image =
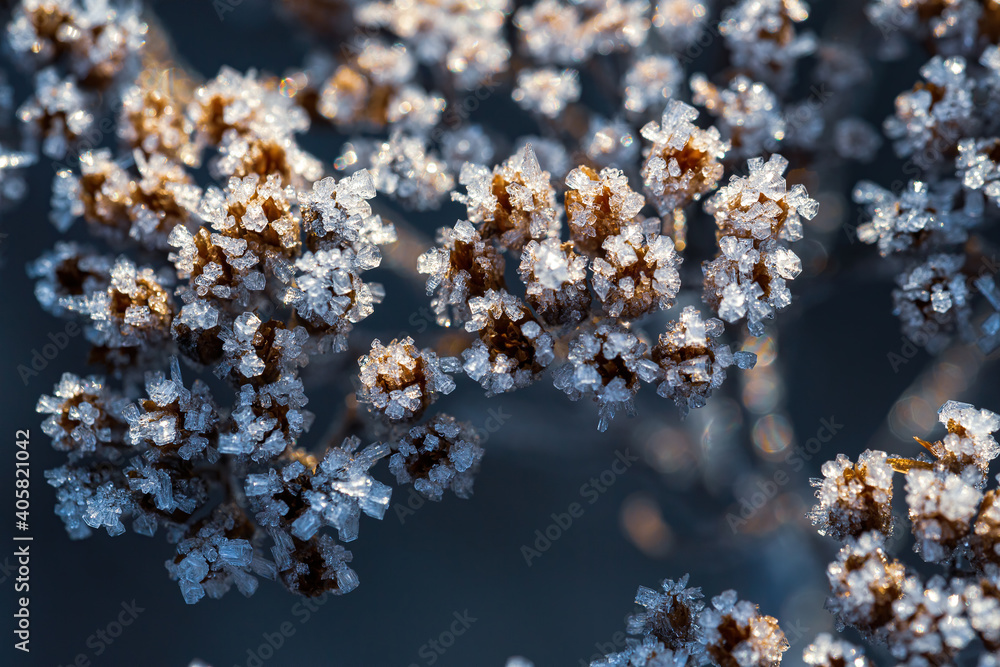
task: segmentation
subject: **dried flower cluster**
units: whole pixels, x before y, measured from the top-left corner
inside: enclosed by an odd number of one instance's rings
[[[828,606],[842,625],[854,627],[872,641],[885,642],[900,665],[952,664],[962,650],[979,640],[986,651],[997,650],[998,575],[997,525],[993,501],[998,491],[988,488],[990,462],[1000,454],[1000,448],[992,434],[1000,429],[1000,415],[950,400],[939,409],[938,417],[949,433],[934,443],[916,439],[928,451],[917,458],[893,457],[878,451],[865,451],[854,465],[843,455],[823,465],[823,478],[814,480],[819,501],[809,515],[822,533],[844,543],[827,572],[831,590]],[[916,551],[924,561],[944,566],[945,572],[926,579],[886,552],[886,540],[892,533],[891,509],[894,471],[905,474],[905,495]],[[963,568],[955,568],[960,561],[968,564]],[[834,650],[824,644],[826,653]]]
[[[898,182],[890,191],[866,180],[857,183],[853,198],[864,210],[862,223],[856,228],[857,238],[868,244],[876,244],[882,257],[892,258],[898,286],[893,292],[893,313],[900,318],[904,336],[933,354],[942,351],[955,337],[965,342],[974,341],[987,353],[997,348],[997,322],[973,323],[978,297],[989,293],[976,284],[996,272],[996,265],[982,234],[997,218],[997,113],[1000,96],[1000,49],[994,44],[1000,11],[995,3],[952,1],[939,3],[881,0],[869,4],[868,13],[874,24],[898,40],[901,31],[930,40],[933,55],[920,70],[920,79],[911,89],[896,96],[894,114],[885,120],[883,128],[898,157],[905,159],[904,172],[910,179],[902,188]]]
[[[641,638],[630,642],[629,648],[591,663],[591,667],[681,667],[707,664],[725,666],[754,667],[776,667],[789,645],[775,618],[761,614],[757,606],[751,602],[739,600],[736,591],[730,590],[715,597],[706,605],[700,588],[687,588],[688,575],[678,580],[664,580],[661,585],[663,593],[640,585],[634,601],[646,610],[628,618],[628,632]]]

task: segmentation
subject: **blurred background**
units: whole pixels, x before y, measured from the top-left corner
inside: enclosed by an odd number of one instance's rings
[[[941,436],[935,410],[948,398],[1000,410],[996,367],[973,348],[957,344],[932,359],[923,349],[907,359],[897,319],[891,313],[892,270],[850,233],[859,216],[849,197],[854,182],[867,177],[886,186],[900,178],[900,163],[885,144],[874,163],[843,169],[828,183],[811,171],[800,175],[822,208],[797,247],[806,269],[792,286],[794,302],[760,340],[732,340],[759,353],[755,370],[734,373],[705,408],[680,421],[676,408],[647,389],[639,395],[637,417],[617,416],[606,433],[597,433],[595,405],[570,402],[546,380],[522,391],[488,400],[466,379],[438,407],[480,428],[487,452],[470,501],[423,502],[407,488],[396,489],[383,521],[364,518],[359,540],[349,545],[361,584],[356,591],[309,609],[278,585],[265,581],[249,600],[236,593],[188,607],[162,565],[175,551],[164,539],[127,534],[70,542],[53,510],[54,494],[42,472],[64,461],[41,432],[34,405],[66,371],[87,375],[87,346],[79,336],[37,376],[23,382],[16,369],[64,323],[44,313],[34,299],[24,264],[38,257],[60,237],[47,218],[53,166],[45,157],[27,173],[29,196],[18,207],[0,214],[3,374],[4,471],[13,471],[14,430],[31,429],[32,492],[32,650],[27,664],[92,665],[185,665],[197,657],[216,667],[262,665],[502,665],[509,656],[524,655],[539,667],[586,664],[598,653],[624,648],[622,632],[637,586],[686,575],[710,597],[732,588],[779,620],[792,644],[784,664],[800,665],[802,648],[834,622],[823,606],[827,588],[825,570],[837,545],[815,534],[805,515],[813,501],[809,482],[826,459],[875,447],[902,454],[917,452],[911,436]],[[210,77],[223,65],[280,73],[300,65],[317,43],[267,1],[243,0],[222,16],[210,0],[148,2],[186,68]],[[307,442],[321,443],[344,412],[357,357],[374,336],[386,340],[406,331],[421,345],[449,345],[427,313],[423,284],[389,262],[377,272],[389,296],[351,337],[358,350],[308,367],[306,377],[310,407],[319,417]],[[892,98],[915,81],[925,55],[918,50],[909,57],[885,63],[873,60],[868,83],[842,104],[877,125],[892,112]],[[871,38],[858,1],[814,4],[809,29],[858,41]],[[472,118],[511,138],[535,131],[531,119],[513,107],[507,85],[483,102]],[[463,209],[450,201],[439,211],[422,214],[391,212],[419,238],[431,239],[435,227],[453,224]],[[329,165],[346,137],[316,126],[301,144]],[[686,276],[711,252],[711,221],[695,219]],[[134,605],[136,619],[108,643],[97,634],[118,619],[123,604]],[[5,609],[13,609],[10,546],[0,551]],[[911,543],[902,511],[892,552],[906,555]],[[567,528],[551,528],[573,502],[584,508]],[[710,48],[687,72],[713,71],[716,55]],[[610,472],[619,452],[638,458],[624,473]],[[9,69],[17,102],[26,94],[28,81]],[[6,641],[3,650],[2,664],[26,664]],[[653,336],[669,317],[661,314],[642,325]],[[286,636],[275,650],[260,650],[270,634],[272,646],[284,626]],[[609,104],[585,86],[584,104]],[[86,230],[78,223],[67,236],[83,240]],[[3,472],[2,489],[11,489],[12,472]],[[9,545],[9,519],[3,518],[4,543]],[[391,481],[384,463],[375,476]],[[548,528],[555,541],[538,541]]]

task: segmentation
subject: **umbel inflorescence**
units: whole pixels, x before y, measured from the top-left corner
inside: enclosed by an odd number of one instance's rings
[[[62,241],[27,267],[44,310],[79,323],[91,348],[92,375],[65,374],[37,404],[45,432],[67,461],[47,474],[69,536],[163,533],[177,549],[165,567],[188,603],[236,589],[252,595],[261,576],[305,596],[347,593],[360,583],[345,545],[358,537],[362,515],[380,520],[390,503],[392,478],[432,500],[470,496],[485,451],[475,428],[433,407],[462,384],[480,387],[488,399],[547,379],[569,399],[594,401],[601,432],[621,410],[633,414],[640,389],[675,402],[681,416],[707,405],[731,371],[753,369],[757,356],[743,345],[792,302],[792,284],[805,267],[793,244],[816,235],[821,180],[851,160],[871,159],[880,138],[844,101],[797,99],[797,71],[824,90],[849,91],[866,75],[848,50],[807,31],[808,7],[797,0],[741,0],[719,10],[693,0],[508,3],[410,2],[281,3],[283,15],[321,38],[307,62],[281,76],[224,67],[211,79],[183,67],[149,7],[115,0],[23,0],[14,5],[5,31],[6,54],[34,85],[15,113],[23,145],[0,144],[0,208],[24,198],[22,171],[43,156],[59,162],[52,188],[51,222],[61,233],[85,226],[94,243]],[[908,258],[893,300],[908,332],[934,326],[932,338],[972,330],[969,278],[985,257],[973,231],[992,216],[998,196],[995,125],[1000,69],[989,10],[970,2],[929,3],[913,16],[911,3],[876,2],[869,9],[874,21],[896,8],[914,19],[904,25],[939,48],[884,129],[900,156],[913,156],[924,175],[900,193],[861,184],[857,196],[870,216],[857,230],[862,240]],[[833,586],[838,618],[914,657],[918,619],[944,626],[959,611],[934,602],[958,584],[914,581],[879,551],[879,535],[889,530],[893,470],[905,471],[920,553],[926,560],[975,559],[980,597],[992,599],[997,525],[986,480],[995,418],[948,404],[948,438],[928,447],[936,459],[897,459],[875,452],[828,464],[815,518],[828,535],[848,541]],[[638,643],[605,665],[777,665],[787,644],[775,620],[728,591],[706,603],[682,581],[638,593],[645,612],[629,623]],[[454,336],[376,338],[358,331],[387,297],[376,276],[388,254],[392,270],[423,283],[435,322]],[[474,123],[467,100],[500,96],[537,134],[511,138],[499,113]],[[316,361],[353,378],[356,392],[347,402],[306,393]],[[729,60],[719,72],[687,71],[699,38],[717,29]],[[806,651],[809,664],[864,664],[856,649],[826,637]],[[317,418],[335,404],[349,406],[336,437],[318,445],[306,439]],[[309,153],[309,134],[326,131],[347,140],[335,156]],[[15,105],[0,71],[0,133]],[[585,105],[595,91],[613,104],[606,117]],[[892,599],[875,605],[858,587],[869,584]],[[983,325],[983,340],[1000,331],[1000,314]],[[917,160],[929,145],[948,158]],[[416,221],[432,221],[433,239],[422,236]]]
[[[63,161],[53,184],[51,221],[63,233],[82,223],[102,246],[63,242],[27,267],[43,309],[81,323],[96,373],[85,377],[67,374],[38,403],[44,430],[68,461],[47,475],[69,534],[79,539],[98,529],[165,534],[178,550],[166,567],[189,603],[236,588],[249,595],[263,576],[305,595],[348,592],[358,584],[343,544],[357,538],[361,514],[381,519],[392,489],[377,477],[381,458],[396,480],[437,501],[449,490],[468,498],[483,453],[475,429],[431,408],[438,398],[470,379],[491,396],[523,388],[550,372],[554,386],[573,400],[587,397],[597,402],[600,430],[648,384],[682,411],[702,407],[732,367],[752,368],[756,357],[725,342],[725,328],[745,319],[753,335],[791,299],[786,285],[802,268],[790,247],[818,207],[801,184],[786,185],[788,161],[776,154],[752,159],[720,189],[727,170],[755,153],[731,128],[699,127],[697,110],[666,92],[637,99],[637,88],[678,87],[684,71],[668,52],[651,62],[638,48],[654,42],[644,4],[522,7],[513,17],[519,41],[515,47],[499,38],[511,8],[358,3],[352,19],[367,29],[334,55],[318,52],[306,68],[282,78],[224,68],[211,80],[179,68],[151,14],[138,4],[76,0],[27,0],[15,6],[5,32],[12,62],[35,78],[34,92],[18,110],[26,151],[2,153],[3,204],[23,194],[17,171],[39,154]],[[349,334],[383,302],[384,288],[367,277],[398,237],[382,196],[404,210],[436,209],[449,194],[466,209],[460,220],[437,230],[436,243],[416,258],[438,324],[466,332],[459,353],[443,354],[409,337],[373,342],[357,361],[357,401],[372,418],[368,426],[315,450],[302,442],[316,418],[303,379],[312,358],[357,350]],[[594,123],[585,159],[565,169],[569,137],[537,137],[503,154],[481,126],[448,121],[448,99],[428,88],[420,67],[441,67],[451,90],[506,84],[515,102],[538,118],[559,119],[577,101],[583,81],[571,68],[613,50],[637,61],[621,101],[632,122]],[[688,210],[702,198],[718,227],[718,257],[703,265],[706,310],[691,304],[681,280]],[[326,162],[303,148],[303,136],[318,122],[345,133],[376,132],[378,139],[354,135],[341,157]],[[114,141],[96,144],[89,132],[106,112],[116,118]],[[531,57],[534,67],[507,71],[512,48]],[[645,323],[683,300],[686,305],[675,320]],[[736,61],[750,63],[747,46],[730,32]],[[210,372],[222,382],[224,396],[201,377]]]

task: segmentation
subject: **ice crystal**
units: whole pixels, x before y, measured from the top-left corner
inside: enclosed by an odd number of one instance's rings
[[[838,120],[834,128],[834,149],[840,157],[856,160],[862,162],[872,162],[882,144],[882,138],[878,131],[869,123],[859,118],[850,117]]]

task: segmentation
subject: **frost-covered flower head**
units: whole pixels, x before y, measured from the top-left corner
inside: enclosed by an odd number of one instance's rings
[[[713,215],[719,228],[717,236],[721,253],[717,258],[702,265],[705,281],[705,299],[725,322],[734,322],[745,316],[752,335],[760,335],[763,330],[762,320],[773,317],[774,312],[789,305],[792,298],[785,282],[794,278],[801,272],[801,261],[795,253],[785,247],[785,243],[799,240],[802,236],[802,219],[811,220],[818,212],[818,203],[810,198],[803,185],[797,184],[788,190],[783,176],[789,161],[775,153],[768,161],[756,157],[748,162],[750,173],[747,177],[731,177],[729,184],[719,189],[705,204],[705,210]]]
[[[679,321],[668,322],[665,333],[660,334],[658,343],[652,348],[651,358],[660,368],[657,394],[675,402],[683,417],[690,409],[703,407],[714,389],[718,389],[726,378],[726,369],[734,364],[743,369],[750,369],[756,364],[756,355],[748,352],[733,353],[728,345],[722,344],[716,340],[723,332],[723,322],[714,318],[703,320],[699,311],[693,305],[683,308]]]
[[[7,27],[7,37],[11,51],[17,61],[27,69],[37,69],[48,65],[65,61],[75,76],[96,89],[104,89],[123,73],[134,69],[139,53],[144,45],[148,27],[141,19],[141,7],[133,3],[99,0],[26,0],[18,4]]]
[[[461,87],[471,89],[506,70],[511,51],[502,36],[506,15],[510,13],[510,0],[490,0],[474,3],[467,0],[445,0],[441,2],[425,0],[410,2],[403,0],[388,0],[361,4],[355,10],[355,17],[359,24],[370,28],[386,28],[410,45],[419,60],[428,64],[438,65],[443,62]]]
[[[654,55],[638,59],[631,65],[623,80],[624,94],[624,107],[629,113],[640,114],[649,111],[658,111],[663,104],[679,93],[684,80],[684,70],[673,56]]]
[[[896,560],[889,560],[884,552],[885,536],[876,532],[868,532],[856,538],[849,538],[839,552],[836,560],[829,565],[827,573],[832,595],[827,601],[827,608],[836,615],[838,622],[854,627],[866,635],[884,634],[885,628],[894,618],[893,603],[902,597],[905,574],[905,567]]]
[[[601,252],[591,261],[592,285],[607,314],[612,317],[623,317],[630,320],[658,310],[666,310],[673,306],[681,285],[678,268],[683,258],[676,252],[673,240],[668,236],[645,231],[646,225],[638,222],[626,222],[620,229],[618,234],[605,238]]]
[[[823,478],[810,480],[817,489],[815,494],[819,501],[809,513],[809,517],[820,533],[839,541],[871,531],[876,531],[888,536],[892,533],[892,517],[891,513],[893,469],[887,461],[888,455],[881,451],[864,450],[854,465],[844,454],[839,454],[835,460],[825,462],[821,468]]]
[[[399,440],[389,461],[389,468],[400,484],[412,483],[417,492],[431,500],[440,501],[445,491],[450,489],[460,498],[471,498],[474,479],[484,452],[479,443],[480,439],[475,430],[467,423],[457,421],[449,415],[439,414],[428,422],[414,427]]]
[[[298,541],[305,542],[315,538],[323,525],[336,529],[340,541],[349,542],[357,538],[361,513],[381,520],[389,503],[391,488],[371,477],[370,468],[389,453],[389,445],[377,442],[362,449],[360,438],[353,436],[344,440],[340,445],[329,448],[320,461],[297,458],[279,469],[271,468],[267,473],[247,475],[245,492],[258,516],[259,521],[273,532],[285,531]]]
[[[373,313],[375,304],[381,303],[385,292],[380,283],[365,283],[360,274],[366,270],[377,267],[382,257],[376,253],[358,258],[351,249],[334,248],[306,253],[295,262],[298,273],[295,283],[298,293],[293,301],[296,312],[304,321],[312,332],[322,336],[331,335],[331,340],[324,344],[339,352],[346,349],[346,335],[354,325]]]
[[[301,245],[298,220],[293,214],[292,209],[295,193],[291,186],[282,186],[281,178],[275,173],[262,180],[257,174],[251,174],[243,178],[231,177],[224,191],[214,187],[207,188],[201,206],[201,215],[217,233],[231,238],[245,240],[252,251],[259,256],[272,254],[293,257],[298,253]]]
[[[681,51],[691,46],[703,33],[710,18],[713,3],[708,0],[659,0],[655,5],[652,18],[652,24],[667,45],[677,51]]]
[[[761,614],[753,602],[739,600],[736,591],[729,590],[713,598],[710,605],[698,617],[700,640],[708,657],[716,664],[732,664],[741,667],[775,667],[780,664],[782,655],[790,646],[775,618]]]
[[[158,344],[168,337],[175,309],[170,296],[151,268],[140,268],[124,256],[120,256],[110,270],[110,283],[106,289],[64,298],[61,303],[66,308],[89,318],[86,334],[89,341],[96,345],[111,349],[122,348],[137,348],[151,344]]]
[[[70,242],[58,242],[52,251],[48,252],[27,266],[27,276],[37,280],[35,287],[35,296],[44,309],[53,315],[62,316],[68,312],[64,298],[72,296],[106,290],[110,283],[113,258],[99,254],[89,248]]]
[[[496,240],[501,248],[517,251],[530,239],[540,240],[557,234],[559,229],[554,190],[548,172],[543,170],[530,143],[501,164],[491,169],[469,163],[463,166],[458,182],[466,187],[466,193],[453,193],[452,198],[466,206],[469,220],[478,225],[483,237]]]
[[[574,325],[585,319],[590,311],[592,296],[587,284],[587,258],[574,252],[572,242],[562,243],[557,239],[549,238],[540,242],[532,240],[522,249],[518,273],[526,288],[526,299],[534,311],[546,324],[557,327]]]
[[[943,562],[950,558],[955,550],[964,542],[971,528],[970,524],[976,513],[983,493],[975,488],[976,474],[961,476],[944,471],[913,469],[906,474],[906,500],[913,532],[916,539],[914,548],[926,562]]]
[[[175,454],[185,461],[200,457],[213,463],[219,457],[215,448],[219,418],[218,411],[207,384],[197,379],[189,389],[184,386],[177,357],[172,357],[169,378],[159,371],[148,374],[146,380],[147,398],[123,409],[122,416],[129,426],[128,439],[133,445],[148,444],[158,448],[161,455]]]
[[[64,373],[55,388],[53,395],[43,395],[38,401],[36,412],[49,415],[42,424],[42,431],[53,439],[53,447],[58,450],[71,452],[78,456],[95,452],[100,445],[111,443],[121,436],[123,424],[121,411],[127,403],[108,390],[103,379],[96,376],[81,378],[70,373]]]
[[[725,40],[733,64],[736,68],[747,71],[755,79],[764,81],[780,91],[786,90],[792,81],[798,59],[812,54],[816,47],[816,40],[810,33],[798,34],[795,24],[805,21],[808,17],[808,6],[800,0],[742,0],[723,11],[719,29]]]
[[[950,585],[940,576],[934,577],[925,584],[916,576],[907,577],[904,587],[904,596],[892,604],[894,617],[887,636],[889,648],[895,658],[906,664],[949,664],[975,637],[975,633],[964,613],[966,606],[961,594],[963,588],[957,580]]]
[[[465,326],[466,331],[479,333],[479,340],[462,353],[463,371],[472,379],[479,382],[489,397],[524,387],[533,382],[554,359],[553,340],[550,334],[546,333],[520,300],[504,290],[497,291],[490,289],[483,296],[470,299],[469,304],[471,315]]]
[[[148,69],[139,76],[134,84],[123,93],[122,106],[117,133],[119,137],[131,147],[142,150],[149,158],[156,154],[192,167],[199,166],[201,157],[194,139],[195,127],[191,120],[184,112],[184,102],[189,91],[181,89],[174,69],[169,69],[164,72]]]
[[[645,189],[662,217],[668,215],[673,211],[701,198],[705,194],[715,188],[723,173],[722,161],[730,148],[730,143],[721,141],[718,129],[712,127],[704,131],[693,124],[699,113],[692,107],[676,100],[670,100],[667,104],[660,123],[650,122],[642,128],[642,136],[652,144],[644,153],[645,157],[642,168]]]
[[[713,84],[702,74],[694,74],[690,79],[693,103],[704,108],[715,117],[721,136],[732,145],[728,156],[732,160],[748,159],[775,150],[786,134],[786,124],[779,100],[765,83],[754,81],[743,75],[737,75],[731,79],[727,88],[719,88]]]
[[[548,118],[557,118],[569,104],[580,98],[580,87],[577,71],[572,69],[560,71],[552,69],[539,69],[537,70],[522,70],[518,75],[517,84],[512,93],[513,100],[524,109],[538,113]]]
[[[612,320],[601,320],[591,329],[583,330],[569,344],[566,362],[553,373],[553,384],[575,401],[589,394],[598,403],[599,431],[605,431],[617,410],[623,408],[630,413],[634,409],[633,398],[639,389],[640,381],[651,382],[659,372],[656,364],[646,357],[648,346],[626,328]]]
[[[965,59],[959,56],[946,59],[935,55],[920,71],[923,80],[917,83],[911,91],[900,94],[896,99],[894,115],[887,118],[883,126],[887,136],[894,141],[894,148],[900,157],[912,157],[916,166],[926,170],[941,166],[950,160],[960,139],[975,135],[977,128],[976,116],[973,112],[973,91],[976,82],[967,75]]]
[[[974,467],[985,478],[988,473],[990,462],[1000,454],[1000,448],[992,434],[1000,428],[1000,416],[989,410],[976,408],[970,404],[947,400],[938,411],[938,421],[947,427],[948,433],[942,440],[932,443],[921,442],[935,457],[944,466],[955,474],[963,474],[970,467]]]
[[[910,181],[904,191],[897,195],[869,181],[861,181],[856,185],[853,196],[855,202],[864,206],[868,219],[857,227],[858,238],[865,244],[876,244],[882,257],[895,253],[915,251],[963,242],[968,236],[966,220],[974,218],[954,209],[955,190],[939,183],[932,188],[930,184],[920,181]]]
[[[1000,205],[1000,156],[1000,138],[995,137],[979,138],[963,138],[957,145],[958,155],[956,159],[956,174],[965,188],[974,191],[979,191],[996,205]]]
[[[234,585],[247,598],[257,590],[258,582],[255,575],[275,580],[277,573],[274,563],[264,558],[245,536],[253,536],[252,529],[242,511],[234,506],[219,507],[204,524],[178,543],[176,557],[165,564],[172,580],[177,580],[186,603],[194,604],[205,596],[215,599],[220,598]]]
[[[842,639],[835,639],[828,633],[820,633],[810,645],[806,647],[803,653],[803,662],[813,667],[871,667],[871,663],[865,655],[863,650]]]
[[[372,343],[371,351],[359,359],[361,386],[358,391],[358,400],[367,406],[369,411],[394,422],[404,421],[420,415],[441,394],[449,394],[456,386],[449,373],[460,369],[457,359],[451,357],[439,358],[431,349],[417,350],[411,337],[400,340],[394,340],[384,347],[377,338]]]
[[[965,336],[969,336],[970,324],[969,289],[962,268],[965,262],[964,255],[936,254],[902,272],[897,278],[898,288],[892,292],[894,314],[900,318],[904,335],[911,339],[926,341],[926,346],[931,352],[942,350],[951,334],[957,331]]]
[[[425,136],[408,134],[394,129],[387,141],[374,143],[364,150],[351,147],[347,152],[355,155],[358,167],[366,167],[373,178],[376,190],[398,200],[402,205],[419,210],[438,209],[442,201],[455,185],[454,177],[447,165],[431,149]],[[368,159],[358,159],[357,152],[365,153]]]
[[[78,86],[73,76],[61,77],[56,68],[48,68],[35,75],[35,94],[17,110],[18,119],[25,125],[25,134],[33,151],[39,146],[43,155],[53,159],[61,159],[68,155],[72,150],[92,128],[95,121],[91,108],[92,102]]]
[[[279,93],[275,88],[265,85],[254,70],[248,71],[245,75],[229,67],[222,67],[218,75],[196,90],[186,112],[197,130],[200,142],[217,145],[222,141],[227,131],[232,130],[239,135],[250,137],[257,133],[289,135],[306,131],[310,125],[308,114],[291,99]]]
[[[677,581],[666,579],[660,583],[662,592],[642,586],[638,588],[635,599],[636,604],[641,605],[645,610],[628,618],[627,627],[630,634],[651,636],[672,650],[689,653],[699,653],[698,618],[705,606],[701,588],[688,588],[689,576],[685,575]]]
[[[431,305],[438,325],[464,324],[471,316],[469,305],[470,299],[484,295],[488,290],[502,288],[504,284],[503,278],[504,260],[492,242],[486,240],[471,222],[460,220],[451,228],[445,227],[438,230],[437,245],[424,253],[417,259],[417,271],[427,275],[426,289],[428,295],[433,295]]]

